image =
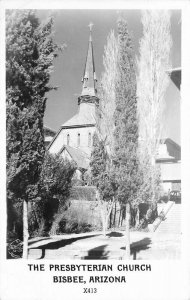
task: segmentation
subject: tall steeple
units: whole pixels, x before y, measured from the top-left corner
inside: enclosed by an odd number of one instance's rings
[[[92,103],[96,103],[98,99],[96,96],[97,92],[96,85],[97,80],[96,77],[94,59],[93,49],[92,36],[92,28],[93,24],[91,23],[87,26],[89,26],[90,32],[89,37],[88,48],[85,65],[84,71],[82,79],[82,83],[83,83],[82,87],[82,91],[81,95],[78,99],[78,104],[82,103],[83,102]]]

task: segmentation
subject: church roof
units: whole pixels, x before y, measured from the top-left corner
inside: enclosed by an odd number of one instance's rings
[[[79,113],[75,115],[70,119],[63,124],[62,127],[81,126],[84,125],[95,125],[96,123],[96,122],[94,114],[90,113],[88,114],[84,114],[79,112]]]
[[[82,90],[82,94],[80,95],[84,96],[82,95],[96,96],[96,81],[97,81],[96,77],[94,59],[93,48],[92,37],[91,33],[93,24],[91,23],[89,24],[90,32],[88,46],[88,48],[86,60],[84,72],[82,79],[83,85]]]
[[[175,68],[168,71],[170,77],[173,82],[177,87],[180,91],[181,81],[181,68]]]
[[[89,163],[89,158],[88,154],[84,152],[80,149],[78,148],[74,148],[70,146],[66,145],[64,145],[60,151],[60,154],[65,150],[69,153],[71,157],[76,163],[78,167],[84,169],[88,169]]]

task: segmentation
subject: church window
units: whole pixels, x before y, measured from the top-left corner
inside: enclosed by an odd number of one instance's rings
[[[89,131],[88,136],[88,147],[91,147],[91,133]]]
[[[70,136],[71,135],[67,134],[67,145],[69,145],[70,141]]]
[[[77,145],[80,146],[80,133],[78,133]]]

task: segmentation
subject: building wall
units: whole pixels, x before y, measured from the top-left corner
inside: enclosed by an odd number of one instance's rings
[[[96,107],[94,103],[81,103],[79,106],[79,114],[85,116],[85,115],[90,117],[91,120],[92,118],[92,122],[96,113]]]
[[[163,191],[164,193],[168,193],[168,190],[176,190],[174,189],[180,190],[181,188],[181,163],[179,162],[175,163],[167,162],[169,163],[164,162],[166,163],[160,163],[161,176]]]
[[[49,151],[54,154],[59,152],[63,146],[64,145],[68,145],[68,137],[69,139],[69,146],[76,148],[80,148],[80,149],[88,154],[90,154],[92,146],[92,140],[95,129],[95,125],[90,127],[70,128],[66,129],[62,129],[57,137],[54,141],[52,145],[50,146]],[[91,140],[90,147],[88,143],[89,139],[89,134],[91,134]],[[80,134],[80,146],[78,143],[78,134]]]

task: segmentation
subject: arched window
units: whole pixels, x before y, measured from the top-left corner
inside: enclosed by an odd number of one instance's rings
[[[70,141],[70,136],[71,135],[67,134],[67,145],[69,145]]]
[[[77,144],[79,148],[80,145],[80,133],[78,133]]]
[[[91,133],[89,131],[88,136],[88,147],[91,147]]]

